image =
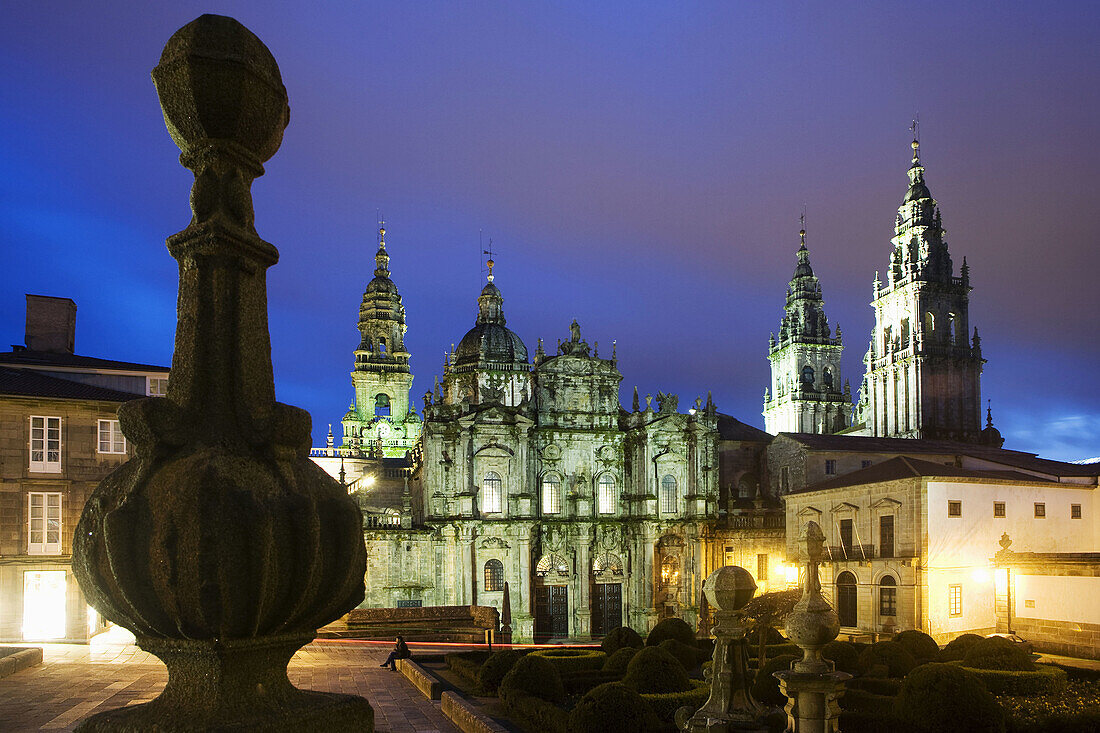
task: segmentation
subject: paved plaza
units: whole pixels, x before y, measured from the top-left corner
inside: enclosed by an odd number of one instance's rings
[[[144,702],[155,698],[166,684],[167,672],[163,664],[155,657],[130,644],[93,641],[92,645],[43,644],[43,663],[0,679],[0,731],[70,731],[86,716],[102,710]],[[367,697],[375,712],[376,730],[389,733],[458,731],[442,713],[438,703],[427,700],[400,674],[379,667],[389,650],[389,645],[319,641],[302,648],[289,663],[290,682],[303,689],[355,694]]]

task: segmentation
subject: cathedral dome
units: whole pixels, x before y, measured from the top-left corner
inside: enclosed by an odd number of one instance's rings
[[[465,334],[454,353],[454,368],[471,367],[480,365],[492,368],[510,367],[518,363],[527,364],[528,356],[526,347],[518,335],[506,327],[506,321],[502,308],[503,298],[499,289],[491,281],[486,284],[478,298],[479,312],[475,326]]]
[[[373,278],[367,286],[365,294],[371,294],[380,293],[398,295],[397,286],[387,277],[379,275]]]

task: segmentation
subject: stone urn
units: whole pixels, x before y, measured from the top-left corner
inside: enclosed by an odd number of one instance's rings
[[[804,651],[803,658],[795,663],[792,668],[795,672],[817,673],[833,671],[833,665],[821,657],[821,649],[837,637],[840,628],[838,614],[822,595],[818,567],[822,556],[825,537],[819,525],[812,521],[807,523],[798,539],[801,558],[807,565],[803,595],[787,617],[786,628],[788,638]]]

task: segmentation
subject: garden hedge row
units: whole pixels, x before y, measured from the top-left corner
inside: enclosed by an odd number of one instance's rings
[[[1063,670],[1047,665],[1036,665],[1035,671],[980,669],[967,667],[962,664],[962,668],[976,675],[993,695],[1024,696],[1033,696],[1055,694],[1066,688],[1067,676]]]
[[[539,733],[569,733],[569,713],[557,705],[519,690],[506,690],[501,688],[500,699],[509,717],[525,731],[539,731]]]
[[[479,672],[482,665],[490,656],[488,652],[480,651],[473,651],[469,652],[452,652],[444,655],[444,660],[449,669],[467,680],[476,687],[479,683]]]
[[[597,670],[601,669],[607,657],[606,653],[601,650],[556,648],[554,649],[545,649],[531,652],[530,656],[536,656],[547,659],[556,667],[560,674],[566,674],[574,672]]]
[[[562,675],[562,683],[567,695],[583,695],[601,685],[611,682],[618,682],[622,680],[623,674],[608,672],[601,670],[585,670]]]
[[[687,706],[695,710],[701,707],[709,697],[709,685],[703,681],[693,680],[691,689],[679,692],[661,693],[640,693],[641,697],[660,721],[673,724],[676,711],[681,707]]]

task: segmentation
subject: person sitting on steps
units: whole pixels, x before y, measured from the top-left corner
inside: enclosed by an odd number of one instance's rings
[[[396,671],[396,660],[401,659],[406,659],[411,657],[410,651],[407,645],[401,636],[397,636],[394,648],[387,657],[386,661],[379,666],[384,667],[389,666],[392,671]]]

